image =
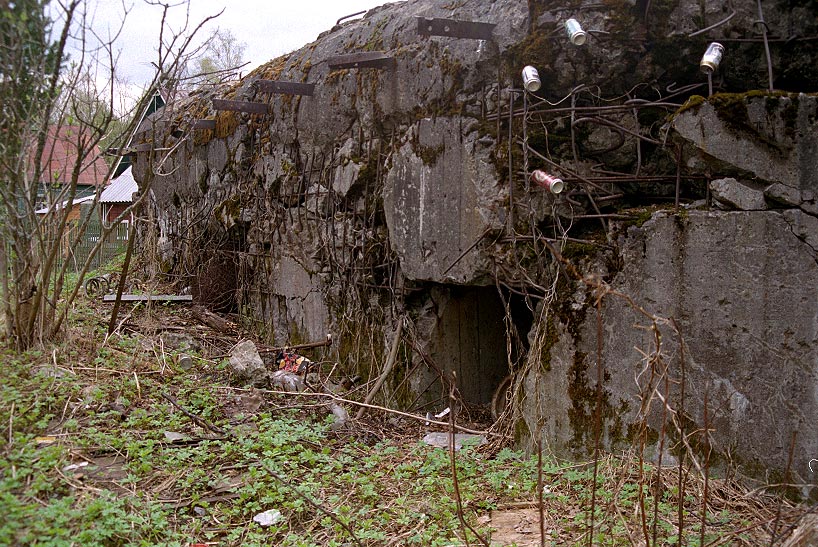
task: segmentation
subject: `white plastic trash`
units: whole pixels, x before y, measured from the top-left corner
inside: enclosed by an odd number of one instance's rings
[[[258,514],[254,516],[252,520],[256,522],[263,527],[268,527],[274,525],[283,520],[283,516],[279,510],[275,509],[272,509]]]

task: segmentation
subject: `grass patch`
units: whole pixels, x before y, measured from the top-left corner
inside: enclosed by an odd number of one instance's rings
[[[0,388],[0,504],[0,544],[50,546],[186,545],[208,542],[217,545],[406,545],[464,545],[448,452],[419,442],[425,432],[422,422],[407,421],[395,427],[376,414],[357,428],[337,431],[320,401],[235,386],[225,370],[224,347],[201,345],[184,351],[193,357],[193,369],[178,367],[176,351],[160,340],[164,328],[185,324],[202,342],[210,335],[193,326],[184,308],[134,306],[128,328],[106,340],[103,327],[109,308],[88,300],[76,308],[71,334],[62,345],[22,354],[1,351],[5,379]],[[675,470],[638,469],[635,458],[624,455],[600,460],[594,512],[594,545],[621,545],[643,537],[642,512],[651,528],[657,503],[656,532],[660,542],[676,544],[679,495]],[[537,500],[538,458],[496,445],[492,448],[465,448],[455,456],[464,517],[484,537],[493,533],[488,517],[496,511]],[[592,465],[568,463],[546,458],[542,470],[548,545],[586,544],[594,489]],[[705,542],[729,537],[753,545],[766,535],[757,523],[769,518],[777,507],[769,498],[753,516],[745,511],[747,500],[734,484],[711,479],[711,491],[721,493],[709,500]],[[692,472],[682,495],[686,525],[682,545],[699,543],[702,483]],[[221,436],[195,424],[161,394],[170,394],[188,411],[228,432]],[[282,513],[281,521],[263,528],[252,517],[271,508]],[[788,505],[781,523],[795,518]],[[725,493],[735,493],[735,505]],[[470,531],[468,542],[478,543]]]

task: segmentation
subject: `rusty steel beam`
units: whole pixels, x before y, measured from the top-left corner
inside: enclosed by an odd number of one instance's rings
[[[456,38],[491,40],[493,36],[493,30],[496,24],[440,18],[430,18],[417,16],[417,32],[419,35],[432,36],[442,36]]]
[[[381,51],[374,51],[372,52],[359,52],[331,57],[327,60],[330,70],[338,69],[351,68],[355,69],[360,68],[372,68],[381,69],[392,68],[394,65],[394,58]]]
[[[301,95],[312,96],[314,91],[315,83],[305,83],[285,81],[278,81],[261,79],[256,81],[254,84],[259,91],[269,93],[295,95]]]
[[[213,108],[216,110],[245,112],[253,114],[267,114],[270,106],[266,103],[220,99],[212,99]]]

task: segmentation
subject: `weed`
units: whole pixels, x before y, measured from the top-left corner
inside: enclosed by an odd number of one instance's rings
[[[0,491],[0,544],[51,546],[185,545],[200,540],[224,545],[382,545],[390,542],[408,545],[439,546],[463,543],[448,452],[417,442],[423,433],[420,425],[410,427],[407,435],[373,441],[364,436],[340,436],[314,405],[296,406],[287,398],[268,395],[257,411],[243,413],[237,426],[225,409],[231,387],[223,384],[225,362],[196,354],[194,369],[183,372],[162,364],[173,361],[146,336],[121,334],[105,339],[92,303],[78,306],[72,325],[83,333],[82,342],[17,355],[0,349],[6,379],[0,386]],[[505,447],[491,458],[479,449],[465,447],[457,453],[455,464],[464,517],[479,534],[489,538],[491,530],[477,518],[512,504],[534,500],[538,482],[538,458]],[[601,460],[596,496],[594,544],[615,546],[641,534],[640,511],[654,507],[653,491],[639,487],[637,476],[651,477],[650,465],[640,472],[628,457]],[[567,464],[545,457],[542,466],[549,527],[560,531],[560,541],[570,545],[586,534],[593,480],[590,466]],[[656,527],[661,543],[675,543],[678,494],[673,474],[663,470]],[[752,521],[726,506],[715,508],[708,520],[705,541],[714,541],[735,529],[753,530]],[[700,501],[694,487],[683,494],[686,522],[682,544],[695,546],[699,540]],[[229,432],[216,437],[160,396],[171,392],[183,409]],[[284,519],[266,529],[253,522],[253,516],[271,508],[280,511]],[[151,318],[161,312],[135,308],[131,313]],[[183,441],[168,442],[165,432],[183,432]],[[741,539],[750,544],[757,538],[744,531]]]

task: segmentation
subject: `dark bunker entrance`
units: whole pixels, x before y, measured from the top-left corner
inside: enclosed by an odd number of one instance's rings
[[[509,317],[515,328],[511,332],[510,356],[507,334],[506,310],[496,287],[469,287],[449,286],[447,303],[439,309],[439,320],[429,345],[430,356],[444,372],[456,374],[456,384],[464,404],[488,407],[498,387],[509,374],[509,360],[513,363],[524,357],[528,348],[527,335],[533,325],[534,317],[522,296],[507,292],[504,296],[509,304]],[[447,394],[438,392],[436,402],[430,401],[428,410],[439,410],[448,406]]]

